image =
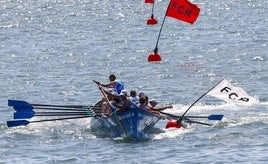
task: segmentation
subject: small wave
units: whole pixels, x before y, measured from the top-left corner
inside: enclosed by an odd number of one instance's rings
[[[251,59],[254,61],[264,61],[266,60],[262,57],[260,56],[256,56]]]

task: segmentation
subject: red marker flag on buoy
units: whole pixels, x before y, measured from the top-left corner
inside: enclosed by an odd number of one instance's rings
[[[154,52],[154,54],[150,54],[148,57],[148,61],[150,62],[154,62],[156,60],[161,61],[161,57],[160,56],[157,52],[158,48],[158,44],[163,26],[166,18],[166,16],[172,17],[179,20],[193,24],[197,19],[199,14],[200,10],[198,6],[189,2],[186,0],[171,0],[166,11],[166,13],[162,22],[158,36],[155,49]],[[157,56],[152,56],[155,55]]]

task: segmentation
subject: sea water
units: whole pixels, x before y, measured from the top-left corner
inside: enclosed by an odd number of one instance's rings
[[[268,38],[268,2],[263,0],[225,1],[196,0],[191,2],[197,4],[201,10],[197,20],[193,25],[168,17],[164,22],[158,45],[158,52],[162,58],[161,63],[148,63],[147,58],[149,54],[153,52],[165,13],[169,1],[155,0],[154,16],[158,20],[158,24],[153,26],[147,26],[146,21],[151,15],[152,5],[137,0],[81,0],[77,1],[65,0],[1,0],[0,5],[0,84],[1,88],[0,97],[1,114],[0,123],[0,163],[265,163],[268,159],[268,100],[267,91],[268,77],[267,48]],[[209,127],[204,125],[194,124],[188,125],[182,129],[164,129],[168,120],[161,120],[148,134],[148,138],[137,140],[125,138],[112,138],[103,130],[94,129],[90,126],[91,118],[39,123],[34,123],[21,127],[7,128],[6,121],[12,119],[13,109],[6,104],[9,99],[23,100],[33,103],[72,105],[92,105],[99,100],[102,96],[93,80],[108,82],[108,77],[112,72],[120,79],[124,81],[127,90],[135,89],[144,92],[151,98],[157,99],[160,106],[172,104],[174,108],[164,111],[177,115],[183,114],[190,105],[219,81],[223,78],[227,79],[235,86],[241,87],[251,96],[259,96],[260,104],[248,107],[238,107],[206,95],[193,106],[187,114],[198,115],[225,114],[222,122],[217,122],[201,119],[197,121],[214,124]],[[39,119],[35,116],[32,120]]]

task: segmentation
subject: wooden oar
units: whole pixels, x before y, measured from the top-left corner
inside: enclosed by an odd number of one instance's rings
[[[47,107],[53,107],[68,108],[81,108],[85,105],[57,105],[41,104],[31,104],[25,101],[17,100],[8,100],[8,106],[21,106],[26,105],[33,106],[37,106],[42,107],[40,106]]]
[[[187,118],[207,118],[209,120],[218,120],[218,121],[222,120],[222,119],[224,115],[211,115],[207,116],[184,116]]]
[[[103,95],[105,99],[109,105],[112,110],[113,108],[105,92],[102,87],[101,87],[97,81],[93,80],[93,82],[94,82],[98,85],[99,89]],[[117,117],[116,111],[113,111],[113,114],[119,125],[121,129],[124,133],[126,136],[127,134],[127,132],[125,128],[122,123],[122,120],[119,120],[118,115]]]
[[[13,116],[14,119],[27,119],[31,118],[35,116],[79,116],[77,115],[81,116],[84,116],[88,115],[90,117],[95,116],[97,115],[91,112],[87,112],[83,111],[85,112],[15,112]]]
[[[218,120],[218,121],[222,120],[222,119],[224,115],[211,115],[207,116],[185,116],[185,118],[207,118],[209,120]],[[168,113],[163,112],[159,112],[162,114],[166,115],[166,116],[174,119],[178,119],[182,117],[183,116],[179,116]]]
[[[41,120],[35,121],[21,120],[17,120],[7,121],[7,126],[10,127],[20,126],[27,125],[30,123],[35,123],[42,122],[53,121],[62,120],[75,119],[86,118],[89,116],[78,116],[76,117],[69,117],[63,118],[51,119]]]
[[[22,111],[20,112],[27,111],[33,111],[34,109],[47,110],[56,110],[61,111],[59,110],[64,111],[85,111],[85,109],[79,108],[73,109],[75,108],[47,108],[45,107],[41,108],[37,107],[35,108],[29,105],[16,105],[12,107],[14,108],[13,109],[16,111]]]
[[[194,118],[206,118],[214,120],[220,120],[218,119],[222,120],[220,119],[224,116],[222,115],[212,115],[208,116],[191,116],[188,117]],[[185,116],[182,120],[184,120],[186,122],[191,123],[195,123],[204,125],[211,126],[211,124],[201,122],[197,121],[191,120],[187,117],[189,116]],[[181,116],[178,116],[167,113],[161,112],[162,114],[166,115],[169,120],[178,119],[176,120],[181,119]],[[181,124],[181,122],[178,123],[178,120],[177,123],[177,124]]]
[[[15,111],[20,112],[29,112],[35,110],[33,109],[47,110],[51,110],[66,111],[83,111],[94,108],[97,109],[100,107],[94,106],[83,106],[80,108],[65,108],[67,107],[62,108],[48,107],[34,107],[30,105],[14,105],[13,108]]]

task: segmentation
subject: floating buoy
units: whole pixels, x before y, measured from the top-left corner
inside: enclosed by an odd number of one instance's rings
[[[177,123],[177,120],[172,120],[168,122],[167,122],[166,126],[167,130],[169,128],[179,128],[183,127],[183,124],[181,123]]]
[[[158,21],[154,18],[152,17],[147,20],[147,25],[154,25],[158,23]]]
[[[154,3],[154,0],[145,0],[145,3]]]
[[[148,62],[160,62],[161,60],[161,56],[157,53],[153,53],[149,54],[148,58]]]

